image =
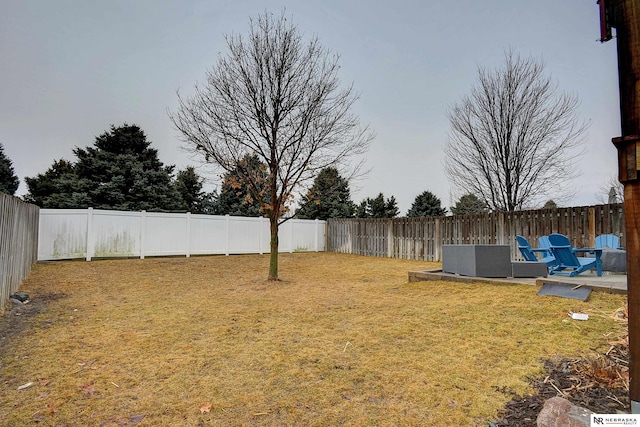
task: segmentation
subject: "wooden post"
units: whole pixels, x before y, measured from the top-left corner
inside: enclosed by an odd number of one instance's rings
[[[505,244],[505,223],[504,212],[499,210],[498,215],[498,228],[496,232],[497,236],[497,244],[501,245]]]
[[[594,247],[595,245],[595,228],[596,230],[595,223],[595,208],[591,207],[588,210],[588,219],[589,237],[589,241],[588,246],[590,247]]]
[[[393,225],[393,219],[389,219],[387,222],[387,257],[392,259],[393,255],[394,244]]]
[[[639,174],[640,134],[640,0],[618,0],[611,3],[610,13],[613,17],[612,25],[616,28],[618,60],[621,123],[622,137],[612,139],[618,150],[619,178],[624,185],[624,199],[626,223],[627,276],[628,308],[630,395],[632,413],[640,413],[640,264],[638,260],[640,256],[640,178]]]
[[[433,240],[434,256],[433,261],[442,262],[441,251],[442,246],[441,225],[441,219],[436,217],[434,227],[434,242]]]

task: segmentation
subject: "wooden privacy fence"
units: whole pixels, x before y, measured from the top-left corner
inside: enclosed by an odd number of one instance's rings
[[[270,237],[269,220],[265,218],[203,215],[186,213],[129,212],[89,209],[40,209],[38,260],[76,259],[83,258],[89,261],[94,258],[161,256],[220,254],[268,253],[270,249]],[[325,221],[293,219],[281,224],[279,232],[279,252],[325,251]]]
[[[372,256],[431,261],[441,261],[442,244],[507,244],[511,246],[511,257],[518,260],[520,256],[514,237],[519,234],[527,238],[533,247],[537,246],[538,237],[554,233],[560,233],[568,236],[574,247],[586,247],[593,246],[595,237],[600,234],[615,234],[620,236],[622,246],[625,242],[624,229],[624,211],[623,204],[505,212],[442,217],[401,218],[385,219],[328,219],[327,224],[327,251]]]
[[[0,314],[4,313],[5,305],[10,295],[17,290],[23,280],[29,273],[32,266],[37,260],[38,228],[39,210],[37,206],[25,203],[15,197],[0,193]]]

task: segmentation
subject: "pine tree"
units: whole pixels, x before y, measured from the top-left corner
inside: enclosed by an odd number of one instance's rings
[[[94,147],[78,148],[73,150],[78,160],[74,164],[65,160],[56,161],[48,171],[33,178],[25,178],[30,191],[26,198],[45,208],[81,208],[92,207],[100,209],[164,211],[174,211],[180,209],[181,198],[174,185],[172,175],[174,166],[166,166],[158,159],[157,150],[151,148],[145,134],[138,126],[125,124],[119,127],[111,126],[110,130],[95,138]]]
[[[214,210],[215,194],[206,193],[203,189],[204,178],[200,177],[193,166],[187,166],[185,169],[178,172],[176,178],[175,187],[181,197],[181,209],[196,214],[211,214]]]
[[[373,199],[367,198],[363,200],[356,210],[356,217],[361,218],[394,218],[400,213],[394,195],[387,199],[385,199],[383,193],[379,193],[379,195]]]
[[[456,205],[451,207],[452,214],[454,215],[475,214],[488,212],[488,205],[475,195],[473,194],[467,194],[462,196],[456,204]]]
[[[438,216],[444,216],[446,213],[446,209],[441,207],[441,202],[439,198],[429,191],[425,191],[418,195],[415,199],[407,214],[407,217],[415,217]]]
[[[118,128],[112,125],[110,130],[97,137],[94,143],[94,147],[76,148],[74,152],[78,158],[76,165],[76,173],[80,181],[84,183],[94,208],[126,210],[171,211],[180,209],[180,197],[172,182],[173,166],[166,166],[158,159],[157,150],[150,148],[151,142],[147,141],[145,133],[137,126],[124,124]]]
[[[11,160],[5,155],[3,146],[0,142],[0,192],[2,192],[10,195],[14,195],[17,190],[19,186],[19,179],[16,175]]]
[[[302,207],[297,211],[297,216],[302,219],[321,219],[325,220],[329,218],[349,218],[353,216],[355,211],[355,206],[351,199],[349,185],[347,180],[340,176],[338,170],[333,167],[329,167],[320,171],[312,186],[306,194],[301,197],[301,203]]]
[[[25,201],[32,203],[44,208],[86,208],[91,206],[91,201],[88,195],[83,188],[86,184],[80,182],[75,173],[75,165],[64,159],[60,159],[53,162],[47,171],[32,178],[26,176],[25,181],[28,188],[28,193],[24,196]]]
[[[258,194],[263,198],[263,202],[270,199],[270,193],[268,187],[268,172],[265,164],[261,162],[257,156],[252,154],[248,154],[239,162],[233,170],[224,174],[222,187],[216,202],[215,213],[219,215],[229,215],[253,217],[262,216],[261,205],[261,201],[255,199],[251,191],[248,186],[253,185],[257,186],[256,190],[253,194]]]

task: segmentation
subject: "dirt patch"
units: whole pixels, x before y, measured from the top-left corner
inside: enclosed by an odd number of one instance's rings
[[[612,343],[608,352],[591,357],[547,359],[544,363],[545,375],[531,380],[531,385],[536,390],[534,394],[524,397],[503,389],[499,391],[513,395],[512,399],[501,412],[502,419],[492,425],[498,427],[509,426],[523,427],[536,426],[536,419],[546,400],[558,396],[563,397],[575,404],[599,414],[629,413],[630,408],[629,395],[629,361],[628,336]]]
[[[13,338],[21,334],[33,324],[33,318],[39,314],[46,312],[48,303],[66,297],[62,294],[43,294],[32,300],[30,298],[26,303],[8,302],[5,307],[5,313],[0,318],[0,354],[4,351],[5,346],[9,344]]]

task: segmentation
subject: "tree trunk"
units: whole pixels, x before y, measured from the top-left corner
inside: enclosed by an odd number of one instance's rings
[[[270,258],[269,273],[268,280],[273,281],[279,281],[278,272],[278,248],[279,244],[278,237],[278,219],[271,216],[270,221],[270,232],[271,236],[270,241]]]

